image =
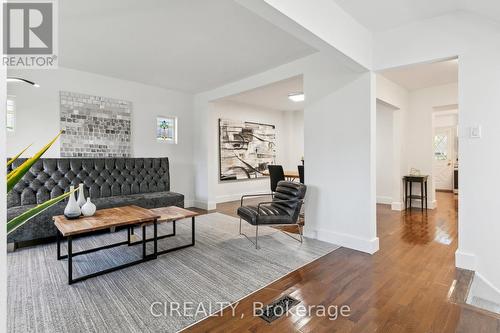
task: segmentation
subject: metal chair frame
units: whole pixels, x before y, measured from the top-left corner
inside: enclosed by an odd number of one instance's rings
[[[258,204],[257,209],[258,214],[257,215],[255,227],[256,227],[255,236],[255,242],[247,235],[242,232],[242,219],[240,216],[239,234],[245,236],[251,243],[255,245],[256,249],[261,249],[258,245],[258,228],[259,226],[258,219],[260,215],[261,205],[269,204],[274,203],[297,202],[303,204],[304,200],[298,200],[292,199],[290,200],[281,200],[262,202]],[[266,226],[285,226],[296,225],[299,232],[300,238],[297,238],[285,231],[280,229],[279,231],[283,232],[284,234],[301,243],[303,243],[303,227],[299,223],[299,218],[298,216],[296,223],[282,224],[260,224]],[[251,197],[270,196],[274,198],[274,193],[269,193],[267,194],[261,194],[245,195],[241,197],[240,207],[242,207],[244,198]]]

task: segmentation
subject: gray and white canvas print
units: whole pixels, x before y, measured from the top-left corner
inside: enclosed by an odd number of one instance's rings
[[[274,125],[263,124],[251,122],[223,119],[219,119],[219,140],[220,172],[220,180],[225,181],[247,179],[253,179],[265,177],[265,172],[269,164],[274,164],[276,157],[276,129]]]
[[[60,91],[60,117],[61,129],[65,131],[61,138],[60,152],[62,157],[130,157],[131,112],[132,108],[132,102],[97,96],[87,95],[79,93]]]

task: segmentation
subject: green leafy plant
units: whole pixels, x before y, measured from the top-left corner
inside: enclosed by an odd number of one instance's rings
[[[68,197],[72,193],[79,189],[74,189],[74,190],[63,194],[55,198],[49,200],[32,208],[7,222],[7,234],[9,234],[29,220],[43,211]],[[10,192],[14,187],[29,170],[54,143],[63,132],[61,131],[58,135],[33,156],[34,157],[29,158],[7,175],[7,192]],[[7,162],[7,166],[11,165],[16,160],[20,157],[22,153],[26,151],[31,145],[23,150]]]

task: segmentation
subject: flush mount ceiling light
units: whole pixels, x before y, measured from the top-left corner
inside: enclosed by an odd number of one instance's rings
[[[7,77],[7,82],[20,82],[29,84],[34,86],[35,87],[39,87],[39,85],[32,81],[25,79],[17,77]]]
[[[288,97],[291,101],[296,102],[301,102],[305,100],[305,96],[304,93],[300,92],[296,93],[292,93],[288,94]]]

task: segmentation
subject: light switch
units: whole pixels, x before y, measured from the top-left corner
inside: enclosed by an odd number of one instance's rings
[[[470,128],[470,138],[481,138],[481,126],[479,125],[475,125]]]

